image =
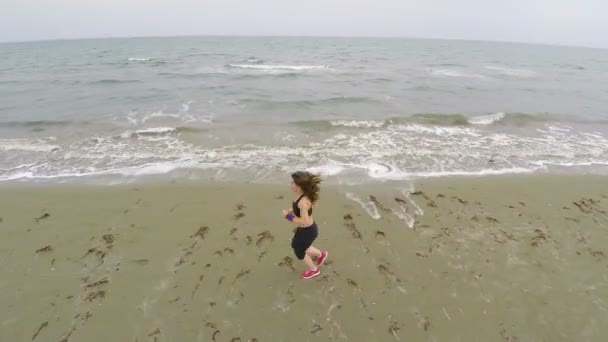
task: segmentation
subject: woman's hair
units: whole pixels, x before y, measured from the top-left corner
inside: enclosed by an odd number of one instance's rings
[[[319,200],[319,196],[321,179],[320,176],[306,171],[297,171],[291,175],[294,183],[300,187],[304,195],[314,204]]]

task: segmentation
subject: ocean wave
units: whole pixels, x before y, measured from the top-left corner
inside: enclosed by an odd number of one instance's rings
[[[274,65],[252,64],[228,64],[227,67],[237,69],[247,69],[269,71],[282,71],[286,70],[295,71],[300,71],[323,70],[329,70],[330,67],[323,65]]]
[[[174,135],[181,133],[197,133],[206,131],[207,129],[201,127],[191,126],[180,126],[176,127],[157,127],[141,129],[133,131],[127,131],[119,135],[118,137],[123,138],[129,138],[152,137],[164,137]]]
[[[0,139],[0,150],[7,151],[16,151],[14,150],[33,152],[50,152],[59,150],[60,146],[52,144],[45,140],[41,139]]]
[[[527,69],[521,69],[503,66],[493,65],[486,65],[485,69],[492,71],[504,76],[509,76],[519,78],[529,78],[537,76],[539,74],[536,71]]]
[[[261,73],[250,74],[250,73],[235,74],[234,78],[236,80],[260,80],[266,78],[283,79],[287,79],[301,77],[305,76],[307,74],[296,72],[290,72],[287,71],[283,72]]]
[[[366,80],[367,82],[376,83],[388,83],[395,82],[395,79],[388,78],[384,77],[380,77],[376,78],[371,78]]]
[[[504,119],[505,117],[505,113],[500,112],[498,113],[476,116],[468,119],[468,123],[475,125],[490,125],[500,121]]]
[[[606,170],[608,163],[608,137],[601,133],[581,131],[563,124],[545,122],[540,129],[531,130],[524,136],[513,133],[498,133],[479,125],[457,126],[438,126],[408,122],[379,127],[344,127],[345,131],[323,133],[316,138],[312,135],[297,144],[278,142],[274,145],[262,143],[235,144],[228,142],[223,144],[200,142],[199,138],[207,139],[201,135],[192,143],[182,137],[180,132],[198,127],[163,126],[131,130],[117,136],[106,136],[75,142],[57,142],[47,139],[0,139],[0,156],[2,169],[14,169],[13,165],[19,165],[39,161],[46,162],[34,168],[26,167],[0,173],[0,180],[14,179],[18,173],[27,178],[48,178],[72,175],[121,175],[132,176],[178,172],[212,172],[204,177],[246,176],[256,180],[265,177],[276,177],[295,168],[313,170],[332,178],[362,181],[398,181],[432,177],[493,175],[509,173],[525,173],[571,167]],[[223,133],[214,131],[215,136]]]
[[[136,80],[132,79],[128,80],[120,79],[103,79],[99,80],[96,80],[87,82],[87,84],[94,85],[108,85],[117,84],[136,83],[141,82],[140,80]]]
[[[433,68],[430,69],[430,73],[435,76],[442,77],[460,78],[479,79],[487,79],[488,77],[484,75],[463,70],[447,68],[441,68],[437,69]]]
[[[264,62],[264,60],[259,59],[255,57],[251,57],[244,61],[245,64],[256,64],[254,65],[263,64]]]
[[[396,117],[392,117],[382,120],[341,119],[339,120],[313,120],[292,122],[292,124],[303,127],[321,129],[344,128],[359,128],[364,129],[388,127],[398,125],[417,124],[431,127],[436,126],[442,127],[447,126],[489,126],[493,125],[522,127],[550,123],[558,123],[560,122],[582,124],[608,124],[608,120],[586,120],[578,117],[544,113],[512,113],[499,112],[474,116],[468,116],[463,114],[451,113],[423,113],[406,116]]]
[[[331,126],[338,127],[343,127],[364,128],[378,128],[386,125],[386,121],[368,120],[335,120],[329,122]]]
[[[276,100],[253,98],[249,98],[237,100],[236,103],[239,104],[250,105],[265,108],[303,108],[328,105],[343,105],[367,103],[376,103],[381,101],[370,97],[341,96],[339,97],[331,97],[312,100],[294,100],[290,101],[282,100],[283,101]]]
[[[140,58],[134,57],[131,57],[127,58],[127,61],[134,62],[145,62],[153,60],[150,58]]]
[[[0,122],[0,127],[27,127],[25,128],[34,127],[59,127],[70,126],[79,125],[77,126],[83,125],[87,125],[90,123],[87,121],[80,121],[58,120],[34,120],[32,121],[8,121]]]
[[[127,114],[126,121],[133,126],[142,126],[154,124],[167,125],[190,125],[194,123],[201,124],[210,124],[213,122],[214,114],[208,114],[192,113],[190,112],[193,101],[189,101],[181,104],[179,110],[172,112],[159,111],[147,112],[140,112],[132,111]],[[125,117],[114,117],[114,121],[123,121]]]

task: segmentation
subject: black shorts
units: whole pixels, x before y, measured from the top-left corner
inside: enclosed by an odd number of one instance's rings
[[[304,228],[298,227],[293,237],[291,245],[297,258],[300,260],[304,259],[305,255],[307,249],[311,246],[318,235],[318,228],[315,222],[311,226]]]

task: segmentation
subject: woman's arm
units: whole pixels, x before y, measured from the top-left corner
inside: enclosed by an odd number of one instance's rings
[[[296,218],[299,225],[309,226],[313,224],[313,220],[309,215],[309,209],[311,208],[311,204],[309,200],[306,198],[302,199],[298,204],[299,209],[300,207],[300,212],[301,216],[298,218]],[[294,223],[296,222],[294,219]]]
[[[311,205],[310,201],[304,197],[298,204],[298,206],[300,209],[301,217],[297,217],[293,215],[293,213],[289,211],[283,210],[283,217],[287,219],[293,223],[297,225],[308,226],[312,225],[313,221],[311,217],[309,216],[308,211],[310,209]]]

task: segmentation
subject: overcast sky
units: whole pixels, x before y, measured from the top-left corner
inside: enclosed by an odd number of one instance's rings
[[[327,36],[393,36],[490,40],[590,46],[608,48],[608,0],[353,0],[93,0],[0,0],[0,41],[16,41],[67,38],[197,35],[304,35]]]

